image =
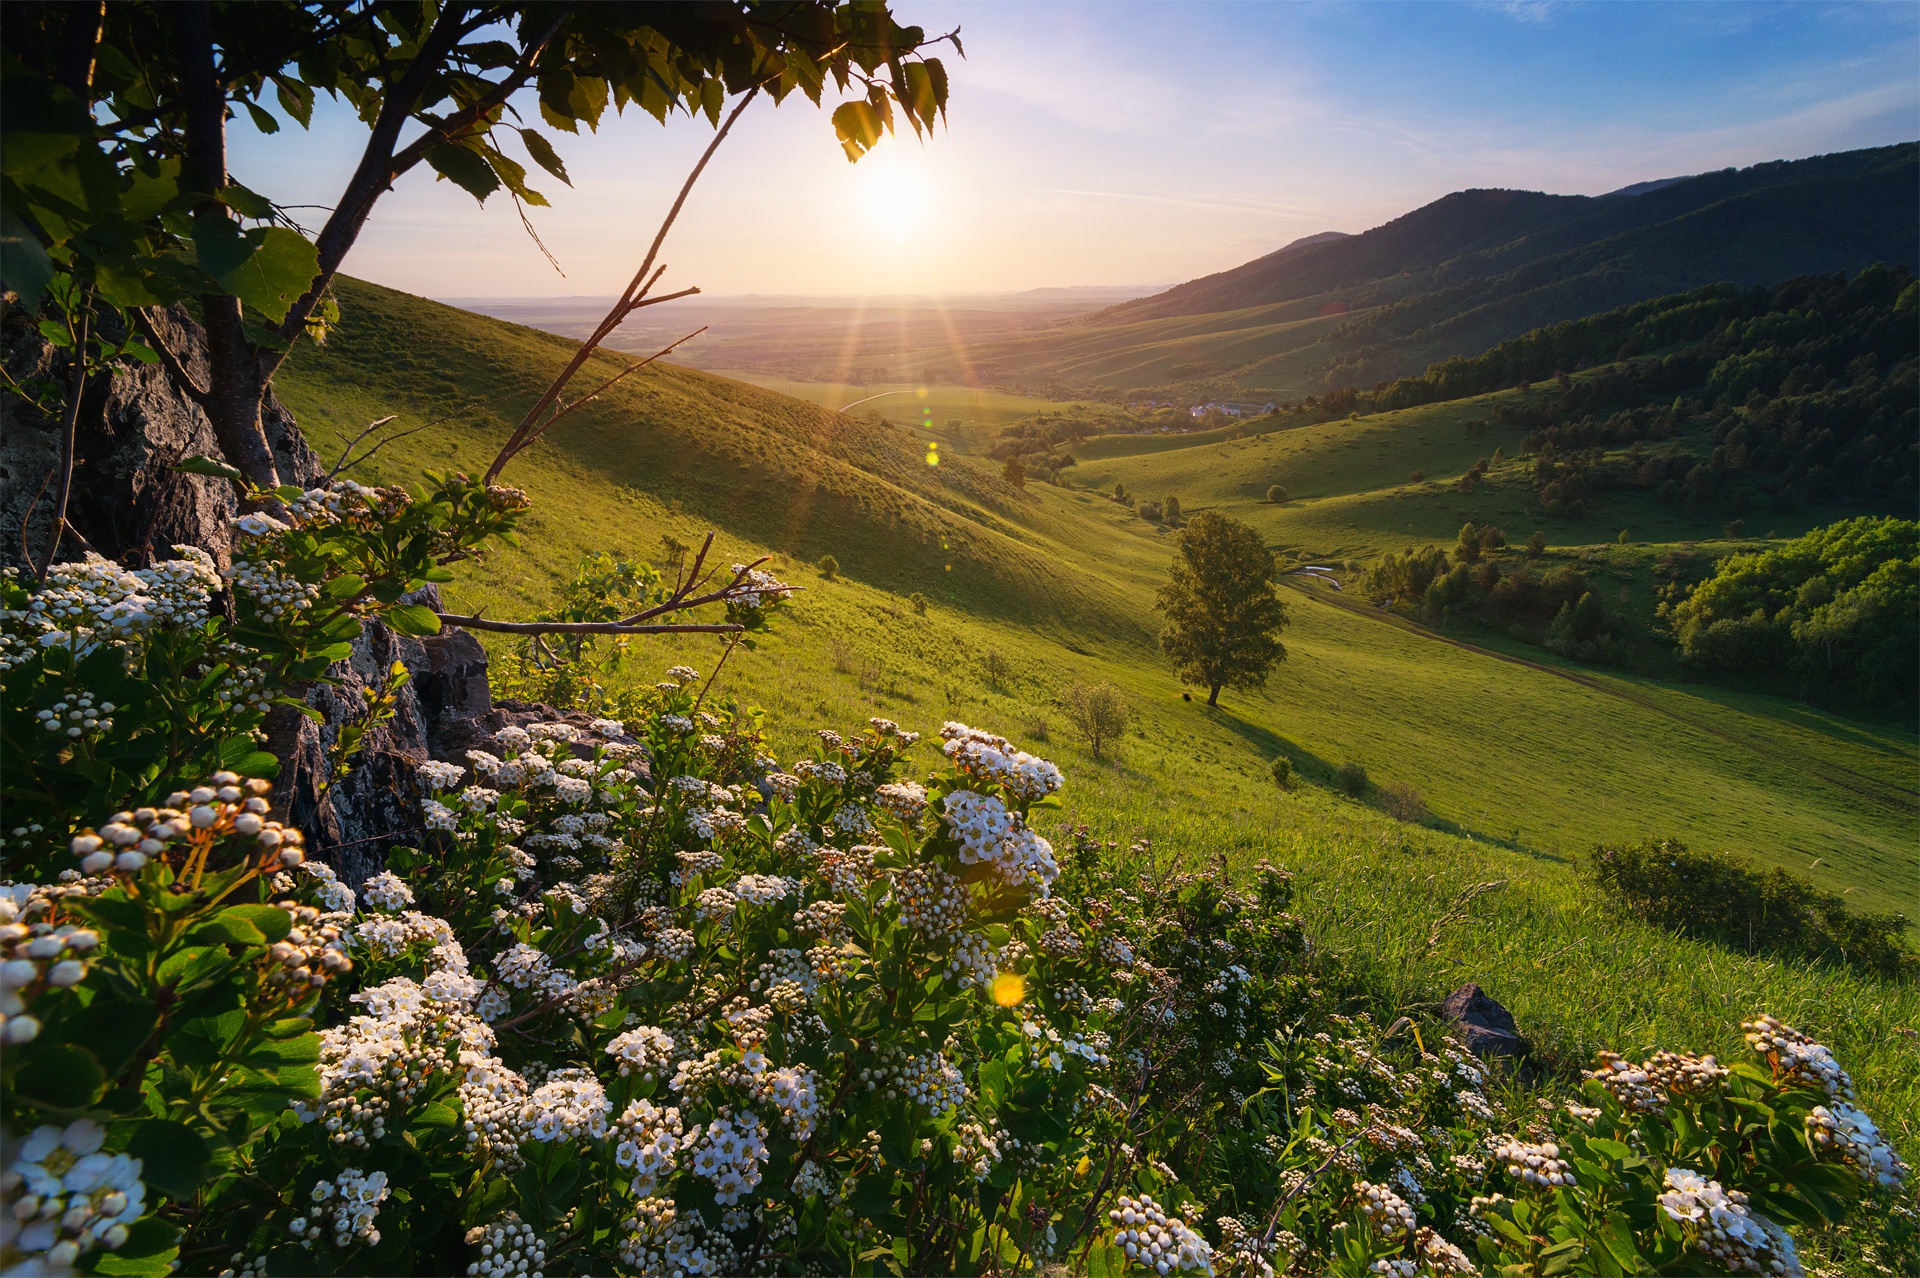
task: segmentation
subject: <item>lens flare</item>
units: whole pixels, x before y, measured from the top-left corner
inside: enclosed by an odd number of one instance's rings
[[[991,997],[996,1004],[1003,1007],[1013,1007],[1023,1002],[1026,996],[1026,983],[1023,977],[1016,973],[1004,972],[996,975],[991,986]]]

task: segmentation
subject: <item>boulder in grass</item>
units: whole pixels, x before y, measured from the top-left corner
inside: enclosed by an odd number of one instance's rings
[[[1483,1060],[1524,1057],[1530,1048],[1527,1042],[1519,1033],[1512,1014],[1474,983],[1470,982],[1451,993],[1441,1006],[1441,1016],[1455,1026],[1457,1035],[1474,1054]]]

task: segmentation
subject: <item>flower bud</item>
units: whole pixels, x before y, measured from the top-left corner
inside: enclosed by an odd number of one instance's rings
[[[270,827],[260,831],[256,837],[256,842],[264,847],[271,848],[278,847],[282,841],[282,834],[279,828]]]
[[[89,833],[77,836],[70,842],[70,849],[77,856],[84,856],[97,850],[102,845],[102,839],[97,835]]]
[[[218,818],[218,811],[214,808],[205,804],[200,804],[190,809],[189,816],[193,827],[204,829],[213,826]]]
[[[78,959],[66,959],[54,964],[49,971],[47,979],[51,985],[58,987],[67,987],[76,984],[84,977],[85,971],[84,965]]]
[[[78,928],[66,934],[66,944],[69,949],[78,952],[84,952],[92,949],[99,944],[99,935],[91,929]]]
[[[269,811],[269,804],[262,798],[256,796],[246,799],[242,806],[246,812],[263,815]]]
[[[283,867],[291,869],[301,864],[304,860],[304,854],[299,848],[286,848],[280,854],[280,861]]]
[[[115,860],[114,854],[106,851],[97,851],[86,856],[81,863],[81,868],[83,873],[90,876],[99,874],[105,871],[113,865]]]
[[[234,828],[237,833],[244,835],[250,835],[257,834],[265,824],[259,815],[249,812],[242,812],[234,818]]]
[[[0,964],[0,988],[13,989],[24,987],[39,977],[39,966],[28,959],[12,959]]]
[[[32,1041],[40,1033],[41,1025],[37,1019],[29,1015],[17,1015],[7,1019],[3,1030],[0,1034],[8,1044],[21,1044]]]
[[[213,801],[215,797],[215,792],[211,787],[201,786],[188,793],[186,803],[193,805],[204,805]]]
[[[146,866],[148,860],[145,855],[136,851],[123,852],[115,859],[115,868],[119,871],[125,873],[137,873]]]

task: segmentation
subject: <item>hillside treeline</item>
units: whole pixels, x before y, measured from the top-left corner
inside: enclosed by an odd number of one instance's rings
[[[1786,676],[1799,685],[1804,695],[1912,706],[1920,684],[1920,522],[1890,518],[1858,518],[1822,528],[1763,553],[1729,556],[1671,612],[1672,631],[1683,659],[1707,669],[1757,676]]]

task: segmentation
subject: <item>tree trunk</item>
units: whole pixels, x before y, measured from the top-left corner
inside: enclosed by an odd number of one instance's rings
[[[1217,707],[1217,700],[1221,685],[1211,685],[1207,705],[1210,707]]]

